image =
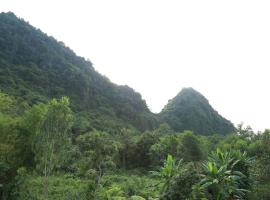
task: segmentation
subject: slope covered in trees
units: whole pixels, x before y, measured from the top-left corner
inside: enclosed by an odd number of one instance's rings
[[[102,129],[109,127],[114,130],[125,126],[130,127],[132,126],[140,130],[152,129],[156,124],[155,116],[149,110],[144,100],[142,100],[141,95],[127,86],[119,86],[109,81],[109,79],[101,75],[93,68],[92,63],[78,56],[61,42],[57,42],[54,38],[50,37],[33,27],[23,20],[18,18],[12,13],[0,13],[0,89],[5,92],[14,96],[18,97],[32,105],[38,102],[44,102],[53,97],[59,98],[64,95],[70,97],[73,109],[77,114],[85,123],[81,120],[77,126],[81,126],[83,123],[85,129],[92,127]]]
[[[115,133],[124,127],[129,128],[134,128],[141,131],[153,129],[163,122],[168,123],[175,131],[192,130],[196,133],[201,134],[211,134],[218,133],[225,134],[230,133],[233,129],[232,124],[220,116],[217,112],[212,109],[207,100],[194,90],[190,89],[185,89],[164,108],[162,112],[158,115],[151,113],[141,95],[128,86],[119,86],[113,83],[107,78],[98,73],[93,67],[91,62],[83,58],[78,56],[61,42],[56,41],[53,37],[49,37],[23,20],[18,18],[12,13],[0,13],[0,89],[4,92],[18,98],[23,102],[25,101],[30,105],[40,102],[46,102],[52,98],[59,98],[63,96],[68,96],[71,101],[71,106],[76,115],[76,120],[73,126],[73,132],[85,132],[94,128]]]
[[[206,135],[219,133],[222,134],[226,134],[230,133],[234,131],[234,127],[231,122],[227,120],[220,115],[211,106],[206,98],[201,94],[192,88],[184,88],[176,97],[169,101],[169,102],[164,108],[160,114],[161,120],[169,124],[175,131],[193,130],[193,132]]]

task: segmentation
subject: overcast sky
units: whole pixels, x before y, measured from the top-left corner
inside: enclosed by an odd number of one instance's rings
[[[11,11],[31,24],[57,39],[62,41],[79,55],[90,59],[94,64],[95,69],[105,75],[112,81],[119,84],[126,84],[140,92],[153,112],[159,112],[169,99],[173,98],[183,87],[192,87],[203,94],[217,111],[235,124],[242,122],[250,125],[256,130],[262,130],[270,127],[270,1],[229,0],[223,1],[214,0],[210,1],[153,0],[62,0],[48,0],[44,1],[30,0],[0,0],[0,11]]]

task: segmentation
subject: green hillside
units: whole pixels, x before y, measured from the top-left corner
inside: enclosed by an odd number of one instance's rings
[[[0,89],[4,92],[20,98],[32,105],[38,102],[44,102],[53,97],[69,96],[71,100],[73,110],[80,116],[79,118],[88,121],[83,125],[99,129],[111,128],[116,131],[121,127],[134,127],[139,130],[152,129],[156,124],[155,116],[149,110],[144,100],[142,100],[141,95],[128,86],[119,86],[113,83],[107,78],[98,73],[93,67],[91,62],[87,61],[83,58],[78,56],[61,42],[56,41],[53,37],[50,37],[21,19],[19,19],[12,13],[0,13]]]
[[[151,113],[141,95],[128,86],[120,86],[113,83],[106,77],[101,75],[93,68],[92,63],[78,56],[61,42],[59,42],[35,28],[23,20],[18,18],[12,13],[0,13],[0,89],[7,94],[17,97],[22,101],[26,101],[30,106],[40,102],[46,102],[52,98],[59,98],[66,95],[70,98],[72,110],[76,113],[77,120],[73,127],[74,132],[84,132],[92,129],[105,130],[111,132],[116,132],[125,127],[135,129],[140,131],[151,130],[156,127],[161,123],[166,122],[176,131],[191,130],[199,134],[212,134],[217,133],[226,134],[233,131],[233,125],[214,111],[205,98],[197,92],[191,89],[185,89],[167,105],[159,115]]]
[[[191,88],[184,88],[176,97],[169,101],[169,102],[164,108],[160,114],[161,119],[165,122],[169,124],[174,130],[180,132],[186,130],[192,130],[193,132],[205,135],[216,134],[214,133],[226,134],[230,133],[234,131],[234,127],[231,122],[227,120],[220,115],[211,106],[206,98],[201,94],[195,90]]]

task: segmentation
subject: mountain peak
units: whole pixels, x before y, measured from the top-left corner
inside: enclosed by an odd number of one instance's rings
[[[201,98],[207,101],[208,101],[202,94],[193,88],[191,87],[186,87],[184,88],[179,92],[175,98],[182,97],[180,98],[187,97],[194,97]]]
[[[192,130],[196,133],[200,134],[207,135],[218,133],[223,134],[228,134],[234,130],[232,123],[224,118],[220,115],[219,115],[217,111],[213,109],[208,100],[199,92],[192,88],[183,88],[173,99],[169,101],[160,114],[162,120],[167,123],[176,131]]]
[[[192,87],[185,87],[181,89],[183,90],[180,91],[180,93],[189,93],[198,94],[202,94],[200,93]]]

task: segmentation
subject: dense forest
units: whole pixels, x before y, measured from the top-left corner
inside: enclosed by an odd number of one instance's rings
[[[185,88],[163,108],[160,114],[152,113],[139,93],[127,86],[120,86],[113,83],[94,69],[91,62],[77,55],[62,43],[47,35],[11,13],[0,13],[0,189],[0,199],[7,200],[155,200],[258,200],[270,200],[270,131],[254,132],[251,127],[240,124],[234,127],[232,123],[215,111],[204,96],[192,88]]]

